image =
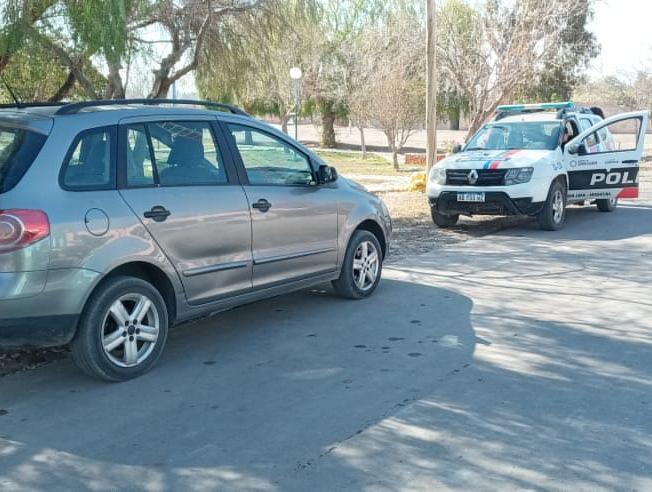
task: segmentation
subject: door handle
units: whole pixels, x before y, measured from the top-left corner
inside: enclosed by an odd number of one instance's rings
[[[636,164],[640,161],[636,160],[625,160],[621,162],[624,164]]]
[[[259,199],[258,201],[252,204],[252,208],[256,209],[264,213],[268,211],[271,208],[272,204],[268,201],[265,199]]]
[[[144,212],[144,217],[152,219],[156,222],[161,222],[166,221],[167,217],[171,215],[171,212],[164,207],[159,205],[153,207],[148,211]]]

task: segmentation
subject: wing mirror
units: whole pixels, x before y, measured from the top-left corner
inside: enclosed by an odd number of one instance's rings
[[[451,153],[454,154],[459,153],[462,149],[462,145],[458,143],[458,144],[453,145],[452,150],[451,148]]]
[[[572,155],[576,155],[583,156],[588,154],[587,149],[585,143],[577,143],[568,147],[568,153]]]
[[[325,165],[320,165],[318,171],[317,175],[319,184],[324,184],[334,182],[338,179],[338,174],[335,168],[331,166]]]

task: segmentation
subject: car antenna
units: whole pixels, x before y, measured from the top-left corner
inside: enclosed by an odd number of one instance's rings
[[[0,79],[6,88],[9,93],[11,97],[14,101],[16,105],[19,109],[22,105],[21,103],[14,92],[11,87],[7,82],[2,74],[0,74]]]

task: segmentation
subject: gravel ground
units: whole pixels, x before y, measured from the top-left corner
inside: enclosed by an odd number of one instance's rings
[[[423,193],[401,191],[384,191],[381,185],[376,193],[386,202],[393,218],[394,232],[389,256],[387,260],[388,264],[395,263],[406,257],[428,252],[446,245],[493,233],[505,228],[525,223],[534,219],[526,217],[461,217],[457,227],[447,230],[437,229],[432,223],[426,198]],[[0,377],[13,373],[32,369],[66,357],[68,352],[66,347],[51,349],[0,351]],[[652,163],[646,163],[641,173],[641,199],[652,200]],[[397,184],[397,180],[390,179],[390,183]],[[392,190],[393,186],[388,186],[384,188]]]

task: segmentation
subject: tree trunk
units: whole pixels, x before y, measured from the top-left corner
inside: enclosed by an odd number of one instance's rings
[[[287,134],[288,134],[288,125],[289,119],[288,114],[284,113],[280,115],[281,127],[282,131]]]
[[[49,102],[58,102],[65,98],[73,87],[76,80],[74,73],[70,71],[63,85],[59,88],[55,94],[48,99]]]
[[[367,157],[367,151],[365,138],[364,127],[359,125],[358,129],[359,129],[361,145],[362,157],[364,159],[368,158]]]
[[[322,114],[322,128],[321,147],[326,148],[336,148],[337,146],[336,138],[335,133],[334,126],[336,115],[332,113],[327,112]]]
[[[398,157],[398,153],[397,149],[392,149],[392,159],[393,165],[395,170],[398,171],[400,170],[399,166]]]

